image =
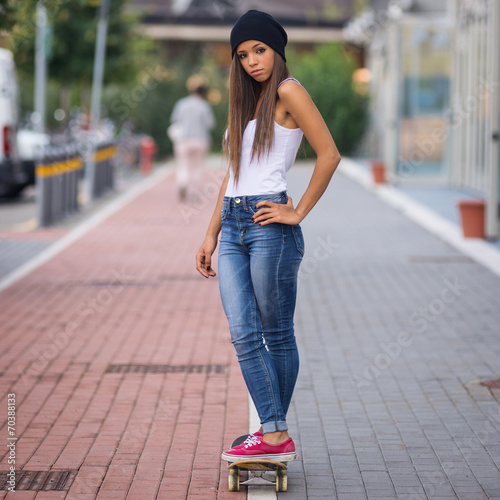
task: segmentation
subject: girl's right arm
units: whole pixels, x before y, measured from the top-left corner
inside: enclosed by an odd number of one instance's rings
[[[229,168],[223,181],[220,189],[216,206],[207,230],[206,236],[196,256],[196,268],[204,278],[214,277],[217,275],[211,266],[211,258],[217,246],[217,239],[221,229],[221,215],[224,195],[229,181]]]

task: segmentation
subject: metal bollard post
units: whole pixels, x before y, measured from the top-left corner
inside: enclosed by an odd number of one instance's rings
[[[45,148],[41,157],[38,161],[36,168],[36,180],[37,202],[38,222],[41,227],[45,227],[51,224],[51,196],[52,170],[50,162],[50,153],[49,148]]]
[[[61,204],[61,218],[65,218],[69,212],[69,197],[68,199],[69,191],[69,165],[68,150],[66,146],[62,147],[61,170],[62,183]]]
[[[57,194],[57,152],[56,148],[52,147],[49,151],[49,157],[50,173],[49,177],[50,187],[50,198],[48,202],[50,217],[50,224],[53,224],[57,220],[56,215],[57,213],[55,209],[54,199],[56,198]]]
[[[75,196],[74,200],[75,206],[75,210],[79,210],[79,199],[80,189],[79,191],[80,184],[80,180],[84,175],[84,163],[83,158],[81,152],[77,149],[75,149],[75,176],[74,183]]]
[[[106,144],[103,144],[100,149],[99,152],[99,165],[98,169],[99,173],[99,196],[103,195],[105,190],[104,181],[104,173],[106,162]]]
[[[73,210],[72,208],[73,204],[73,164],[72,159],[73,155],[72,150],[73,149],[69,144],[66,147],[66,212],[69,216]]]
[[[76,212],[78,209],[78,186],[79,182],[78,182],[80,171],[80,161],[78,153],[76,147],[73,146],[70,151],[71,155],[70,165],[70,208],[71,212]]]
[[[105,143],[101,152],[101,191],[103,195],[107,190],[107,170],[109,151],[109,143]]]
[[[46,147],[37,162],[36,170],[37,212],[40,227],[48,226],[62,219],[79,208],[78,200],[80,179],[83,167],[83,162],[76,145],[68,145],[60,147]]]
[[[101,193],[100,192],[100,152],[101,146],[97,146],[94,155],[95,168],[94,183],[93,191],[95,197],[99,197]]]
[[[103,164],[103,180],[104,188],[107,192],[109,189],[109,179],[110,163],[112,148],[111,144],[108,143],[106,149],[106,153],[105,158]]]
[[[64,210],[65,208],[64,203],[65,199],[64,195],[65,183],[65,155],[64,148],[60,147],[58,150],[58,158],[56,167],[57,169],[57,186],[56,191],[58,194],[56,205],[57,212],[56,213],[56,220],[61,220],[64,216]]]
[[[117,144],[116,142],[112,144],[112,151],[111,156],[109,162],[109,177],[108,186],[110,190],[114,190],[114,179],[115,161],[117,153]]]
[[[60,157],[60,152],[59,148],[54,148],[53,151],[52,167],[53,171],[53,175],[51,176],[52,182],[51,210],[51,218],[52,222],[58,221],[60,217],[61,205],[61,192]]]

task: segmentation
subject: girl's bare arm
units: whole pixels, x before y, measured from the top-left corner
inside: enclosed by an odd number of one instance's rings
[[[197,253],[196,258],[196,269],[206,278],[217,276],[211,265],[211,258],[217,246],[217,239],[221,229],[221,214],[224,196],[229,179],[229,168],[220,187],[217,203],[207,230],[205,239]]]
[[[321,115],[306,90],[299,83],[292,81],[287,81],[280,86],[278,91],[279,97],[286,110],[301,129],[317,155],[317,159],[313,173],[308,186],[296,208],[294,208],[290,198],[287,205],[278,204],[264,201],[259,203],[257,207],[265,205],[271,207],[261,209],[254,215],[254,222],[264,225],[276,222],[288,224],[297,224],[302,221],[320,199],[327,187],[339,163],[341,158],[333,139]]]

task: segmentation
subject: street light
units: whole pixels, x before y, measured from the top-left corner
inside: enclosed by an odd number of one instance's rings
[[[88,201],[92,200],[94,193],[95,167],[95,143],[96,133],[99,126],[102,88],[104,70],[106,42],[109,7],[109,0],[102,0],[100,5],[98,29],[96,43],[94,63],[92,92],[91,99],[91,115],[89,141],[90,141],[87,153],[86,179],[88,194]]]

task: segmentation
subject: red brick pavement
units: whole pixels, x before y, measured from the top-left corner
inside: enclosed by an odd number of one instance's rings
[[[8,470],[6,448],[7,431],[5,424],[7,393],[16,394],[16,467],[23,470],[77,469],[79,473],[68,492],[0,492],[0,498],[35,499],[230,499],[245,498],[245,493],[228,493],[227,488],[227,468],[220,458],[221,450],[248,428],[248,408],[246,391],[229,338],[216,280],[205,280],[194,270],[194,255],[202,239],[215,202],[215,190],[188,211],[177,204],[175,187],[171,175],[96,227],[67,249],[0,294],[1,358],[0,472]],[[108,364],[228,365],[225,373],[105,373]]]

